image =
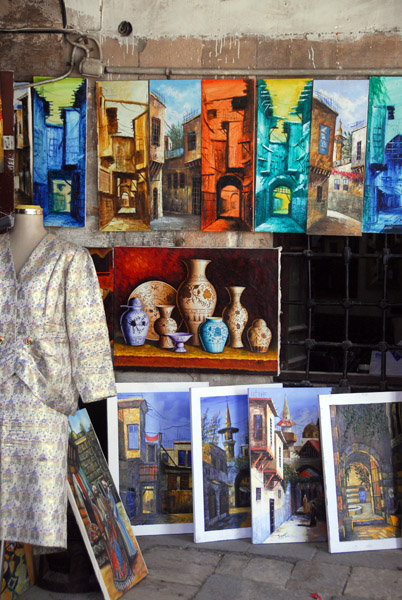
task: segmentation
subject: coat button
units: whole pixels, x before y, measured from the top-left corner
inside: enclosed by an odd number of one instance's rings
[[[26,345],[32,345],[33,343],[33,342],[32,338],[28,337],[26,337],[25,340],[24,339]]]
[[[4,338],[0,336],[0,345],[4,344],[5,343],[5,339]]]

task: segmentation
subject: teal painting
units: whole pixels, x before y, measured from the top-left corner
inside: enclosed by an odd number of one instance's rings
[[[255,223],[255,232],[305,232],[307,215],[310,131],[312,92],[312,79],[279,79],[267,80],[258,80],[258,103],[257,126]]]

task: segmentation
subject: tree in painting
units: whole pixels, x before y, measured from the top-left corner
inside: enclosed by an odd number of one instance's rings
[[[276,79],[278,80],[258,80],[257,147],[255,217],[255,231],[294,232],[305,232],[306,227],[309,163],[309,150],[312,84],[311,80]]]

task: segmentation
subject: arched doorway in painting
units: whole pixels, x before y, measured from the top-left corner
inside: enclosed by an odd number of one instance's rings
[[[291,207],[291,191],[289,187],[283,185],[279,185],[273,189],[272,196],[272,216],[279,216],[283,215],[287,216],[290,215]]]
[[[240,219],[242,214],[242,183],[237,177],[230,175],[224,175],[217,183],[217,218],[231,218]]]

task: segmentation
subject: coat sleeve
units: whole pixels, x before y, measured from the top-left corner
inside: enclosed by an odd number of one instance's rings
[[[84,403],[106,398],[116,395],[116,390],[110,345],[101,292],[92,258],[86,248],[78,248],[75,253],[69,265],[66,281],[65,314],[70,347],[72,375],[81,398]]]

